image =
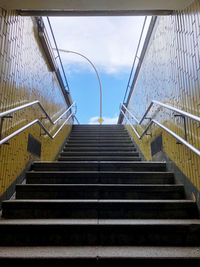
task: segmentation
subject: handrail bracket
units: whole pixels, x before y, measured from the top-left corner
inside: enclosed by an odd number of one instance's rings
[[[3,128],[4,120],[6,119],[13,118],[13,115],[6,115],[0,118],[1,119],[0,126],[0,140],[2,140],[3,134]],[[10,144],[7,142],[5,142],[5,144]]]
[[[184,133],[184,138],[187,142],[187,132],[186,123],[186,119],[184,115],[180,114],[173,114],[175,118],[176,117],[181,117],[183,119]],[[183,143],[177,142],[177,144],[181,144]]]

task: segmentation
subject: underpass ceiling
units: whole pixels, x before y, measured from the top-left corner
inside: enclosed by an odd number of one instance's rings
[[[135,10],[178,10],[183,9],[193,2],[192,0],[135,0],[129,1],[131,0],[72,0],[74,1],[68,0],[58,0],[54,1],[50,0],[8,0],[0,0],[0,7],[7,9],[14,9],[21,10],[19,9],[28,10],[48,10],[77,11],[108,11],[108,10],[112,11]]]

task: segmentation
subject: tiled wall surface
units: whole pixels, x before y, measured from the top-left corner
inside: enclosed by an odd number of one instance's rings
[[[195,1],[187,9],[173,14],[172,16],[158,17],[158,19],[147,51],[128,107],[139,118],[141,118],[152,100],[157,100],[161,102],[166,103],[196,115],[200,117],[200,1]],[[147,159],[151,160],[151,154],[150,143],[162,132],[163,144],[163,150],[178,167],[191,181],[200,190],[200,158],[183,145],[177,144],[176,140],[168,134],[161,130],[156,126],[151,127],[152,136],[145,136],[141,141],[132,133],[134,139]],[[182,137],[184,136],[184,129],[183,118],[179,117],[175,117],[173,112],[165,109],[159,109],[155,106],[150,114],[154,118],[178,134]],[[200,126],[197,122],[186,119],[187,137],[188,142],[200,150]],[[145,123],[137,129],[141,134],[145,127]]]
[[[4,111],[35,100],[39,100],[54,121],[67,107],[65,100],[58,82],[55,73],[50,70],[48,63],[38,38],[37,26],[34,18],[17,16],[14,12],[10,12],[0,9],[0,112]],[[49,136],[40,136],[40,129],[38,125],[35,125],[10,140],[9,145],[2,145],[0,148],[0,197],[22,172],[28,163],[33,159],[40,160],[53,160],[58,152],[69,132],[71,127],[70,125],[66,125],[53,141]],[[27,123],[44,116],[37,105],[13,114],[13,119],[4,119],[2,138],[10,134]],[[41,143],[42,150],[40,159],[27,151],[28,134],[30,134]],[[48,120],[43,119],[44,125],[53,135],[64,120],[60,120],[56,126],[52,126]]]

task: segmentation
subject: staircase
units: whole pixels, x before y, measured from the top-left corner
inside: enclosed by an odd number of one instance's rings
[[[74,125],[71,133],[57,161],[51,162],[33,162],[31,170],[26,173],[26,184],[16,185],[16,198],[2,202],[2,218],[0,222],[0,264],[17,263],[23,265],[33,263],[45,264],[49,262],[61,264],[72,263],[88,264],[121,263],[151,263],[158,264],[167,262],[174,263],[200,263],[200,222],[196,202],[185,198],[183,184],[175,184],[173,173],[167,171],[165,162],[142,162],[140,156],[123,125],[107,125],[103,126],[87,125]]]

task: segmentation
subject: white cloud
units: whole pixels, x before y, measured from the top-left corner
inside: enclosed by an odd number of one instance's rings
[[[110,73],[117,73],[125,70],[129,72],[132,64],[139,38],[144,17],[55,17],[51,17],[50,19],[55,35],[57,42],[59,48],[63,49],[76,51],[85,55],[94,63],[98,70]],[[87,61],[77,55],[62,53],[62,58],[65,65],[69,63],[74,70],[76,64],[81,64],[82,67],[91,69]]]
[[[118,118],[118,116],[114,117],[103,117],[103,124],[117,124]],[[88,124],[99,124],[98,120],[99,118],[100,117],[96,116],[91,118],[90,119]]]

